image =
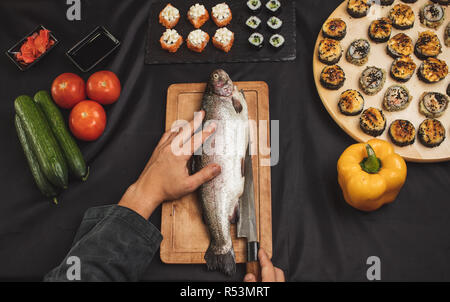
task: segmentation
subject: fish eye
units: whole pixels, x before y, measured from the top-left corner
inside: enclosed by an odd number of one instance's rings
[[[217,80],[219,77],[219,75],[217,74],[213,74],[213,78]]]

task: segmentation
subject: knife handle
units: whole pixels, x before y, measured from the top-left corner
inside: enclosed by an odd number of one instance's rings
[[[250,273],[254,275],[256,279],[256,282],[261,282],[261,269],[260,265],[258,261],[253,261],[255,262],[247,262],[246,265],[246,272],[247,274]]]
[[[258,259],[259,243],[257,242],[248,242],[247,245],[247,258],[246,271],[247,273],[251,273],[256,277],[256,281],[259,282],[261,281],[261,268]]]

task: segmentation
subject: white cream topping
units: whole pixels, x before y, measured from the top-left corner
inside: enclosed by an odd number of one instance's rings
[[[226,45],[226,44],[230,43],[230,42],[233,37],[233,32],[229,30],[225,27],[217,29],[217,30],[214,37],[215,37],[215,41],[216,40],[222,44]]]
[[[163,34],[163,38],[164,42],[170,45],[175,44],[178,40],[180,37],[176,30],[172,29],[167,29]]]
[[[222,3],[218,4],[212,8],[212,13],[215,18],[219,20],[223,20],[228,18],[230,15],[230,10],[227,4],[225,3]]]
[[[196,19],[205,14],[206,13],[206,9],[205,9],[204,5],[200,5],[199,3],[194,4],[196,5],[191,6],[188,13],[189,15],[192,19]]]
[[[162,13],[162,17],[168,21],[171,22],[179,18],[180,14],[178,9],[169,4],[163,9]]]
[[[202,29],[198,29],[193,31],[188,35],[188,40],[194,45],[199,46],[203,44],[203,43],[206,39],[206,33],[201,30]]]

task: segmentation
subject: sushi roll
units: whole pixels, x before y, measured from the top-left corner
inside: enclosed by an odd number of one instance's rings
[[[278,50],[282,48],[285,42],[285,40],[283,36],[279,34],[275,34],[271,36],[269,40],[269,43],[274,49]]]
[[[232,13],[229,7],[226,3],[220,3],[213,7],[211,11],[212,19],[214,22],[218,27],[222,27],[226,26],[231,22],[232,18]]]
[[[437,118],[443,115],[445,111],[446,111],[448,107],[449,99],[446,95],[436,92],[425,92],[421,97],[419,104],[419,112],[428,118]]]
[[[265,6],[268,12],[274,15],[276,15],[280,13],[281,11],[281,5],[280,1],[276,0],[269,0],[266,4]]]
[[[403,83],[409,81],[413,75],[417,66],[410,56],[405,56],[395,59],[391,67],[390,72],[391,75],[393,79],[399,82]]]
[[[256,49],[259,50],[263,47],[264,42],[264,38],[262,34],[258,33],[254,33],[252,34],[251,34],[248,40],[251,46]]]
[[[191,50],[195,52],[201,53],[207,45],[209,41],[210,38],[208,34],[200,29],[197,29],[189,33],[187,40],[187,47]]]
[[[247,6],[250,12],[250,13],[255,15],[260,13],[262,9],[262,4],[260,0],[248,0],[247,2]]]
[[[414,12],[410,6],[403,4],[397,4],[391,9],[389,13],[389,17],[391,20],[395,28],[402,30],[408,29],[413,27],[415,20],[415,16]]]
[[[373,67],[368,67],[363,71],[361,76],[359,80],[360,88],[368,95],[374,95],[378,93],[383,87],[386,80],[386,75],[385,71],[379,68],[371,66]]]
[[[445,140],[446,136],[446,132],[445,128],[439,120],[433,119],[425,119],[420,125],[418,131],[418,137],[420,142],[425,146],[430,148],[437,147]]]
[[[359,115],[362,111],[364,107],[364,98],[360,92],[356,90],[352,90],[350,89],[343,92],[340,97],[338,104],[339,109],[342,114],[349,116],[354,116]]]
[[[341,19],[337,18],[332,18],[334,19],[328,19],[324,24],[322,27],[322,32],[324,37],[338,40],[342,40],[346,35],[347,31],[347,27],[346,22]]]
[[[410,121],[398,119],[391,123],[388,132],[390,138],[392,142],[396,145],[400,147],[404,147],[410,145],[411,145],[415,142],[416,130],[414,126]]]
[[[387,44],[387,52],[391,57],[396,58],[403,56],[408,56],[412,54],[414,50],[413,42],[411,38],[405,34],[403,33],[398,33],[389,40]]]
[[[365,17],[368,13],[370,9],[372,1],[368,0],[348,0],[347,8],[347,12],[353,17],[356,18],[360,18]]]
[[[259,27],[261,23],[261,19],[256,16],[250,16],[246,21],[246,25],[253,31],[257,30]]]
[[[173,6],[170,3],[165,6],[165,8],[160,12],[159,17],[159,23],[163,25],[165,27],[169,29],[170,29],[174,28],[177,24],[180,18],[180,14],[178,9]]]
[[[319,52],[318,54],[320,62],[321,62],[328,65],[333,65],[339,62],[342,56],[342,52],[343,52],[341,45],[339,41],[333,39],[325,38],[319,44],[318,50]]]
[[[267,24],[268,29],[273,32],[277,32],[282,26],[283,24],[282,20],[275,16],[273,16],[268,19]]]
[[[234,33],[226,28],[227,27],[223,27],[218,29],[217,29],[215,34],[212,39],[213,45],[217,48],[227,53],[229,52],[233,45],[234,41]]]
[[[369,36],[371,40],[377,43],[382,43],[386,42],[390,39],[392,31],[392,23],[390,19],[386,18],[380,18],[382,19],[375,20],[370,24],[368,32]]]
[[[395,85],[388,88],[384,96],[383,101],[383,106],[386,111],[393,112],[399,111],[403,110],[408,107],[412,99],[412,97],[406,87],[399,85]]]
[[[381,0],[380,3],[382,6],[389,6],[393,4],[394,2],[394,0]]]
[[[204,5],[202,5],[198,3],[194,4],[196,5],[192,5],[188,11],[187,16],[188,14],[188,19],[193,26],[197,29],[203,26],[209,19],[209,14]]]
[[[429,57],[437,57],[442,51],[442,47],[439,39],[437,35],[432,31],[427,31],[419,33],[419,37],[416,43],[414,51],[415,51],[415,54],[419,59],[424,60]]]
[[[370,44],[367,40],[363,39],[360,39],[353,41],[349,47],[346,53],[346,57],[347,61],[355,65],[360,66],[361,66],[367,63],[370,51]]]
[[[450,47],[450,23],[448,23],[444,33],[444,42],[447,47]]]
[[[333,66],[326,66],[322,71],[320,75],[320,81],[323,86],[324,87],[331,90],[337,90],[343,86],[346,79],[345,74],[343,70],[340,66],[336,65],[331,65]]]
[[[421,8],[419,15],[421,23],[428,27],[433,29],[437,29],[444,21],[445,17],[445,13],[444,8],[440,5],[436,3],[431,3]]]
[[[447,76],[448,72],[448,67],[445,61],[434,58],[429,58],[423,61],[418,70],[418,75],[421,80],[427,83],[434,83],[438,82],[442,80]]]
[[[177,31],[173,29],[166,29],[166,30],[161,37],[160,40],[161,47],[165,50],[169,51],[167,52],[175,53],[183,43],[183,39],[181,35],[179,35]]]
[[[371,107],[363,111],[360,118],[360,127],[362,131],[368,135],[375,137],[380,136],[384,131],[386,127],[386,119],[382,111],[382,110]]]

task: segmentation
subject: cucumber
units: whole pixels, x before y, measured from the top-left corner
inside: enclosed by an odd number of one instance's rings
[[[48,124],[44,115],[40,109],[29,96],[22,95],[16,98],[15,103],[14,101],[15,110],[21,121],[30,145],[38,160],[40,168],[48,180],[57,187],[66,189],[68,186],[68,167],[61,150]]]
[[[72,135],[70,134],[60,111],[51,98],[51,97],[47,91],[39,91],[34,95],[34,100],[40,107],[46,117],[51,129],[57,140],[68,164],[69,170],[74,176],[84,181],[88,178],[88,170],[82,154]]]
[[[30,169],[33,177],[37,186],[41,192],[44,196],[52,198],[55,204],[57,204],[57,198],[58,192],[56,188],[50,183],[42,172],[39,165],[38,160],[36,156],[33,152],[29,144],[26,136],[25,131],[19,117],[15,114],[15,125],[18,137],[22,147]]]

